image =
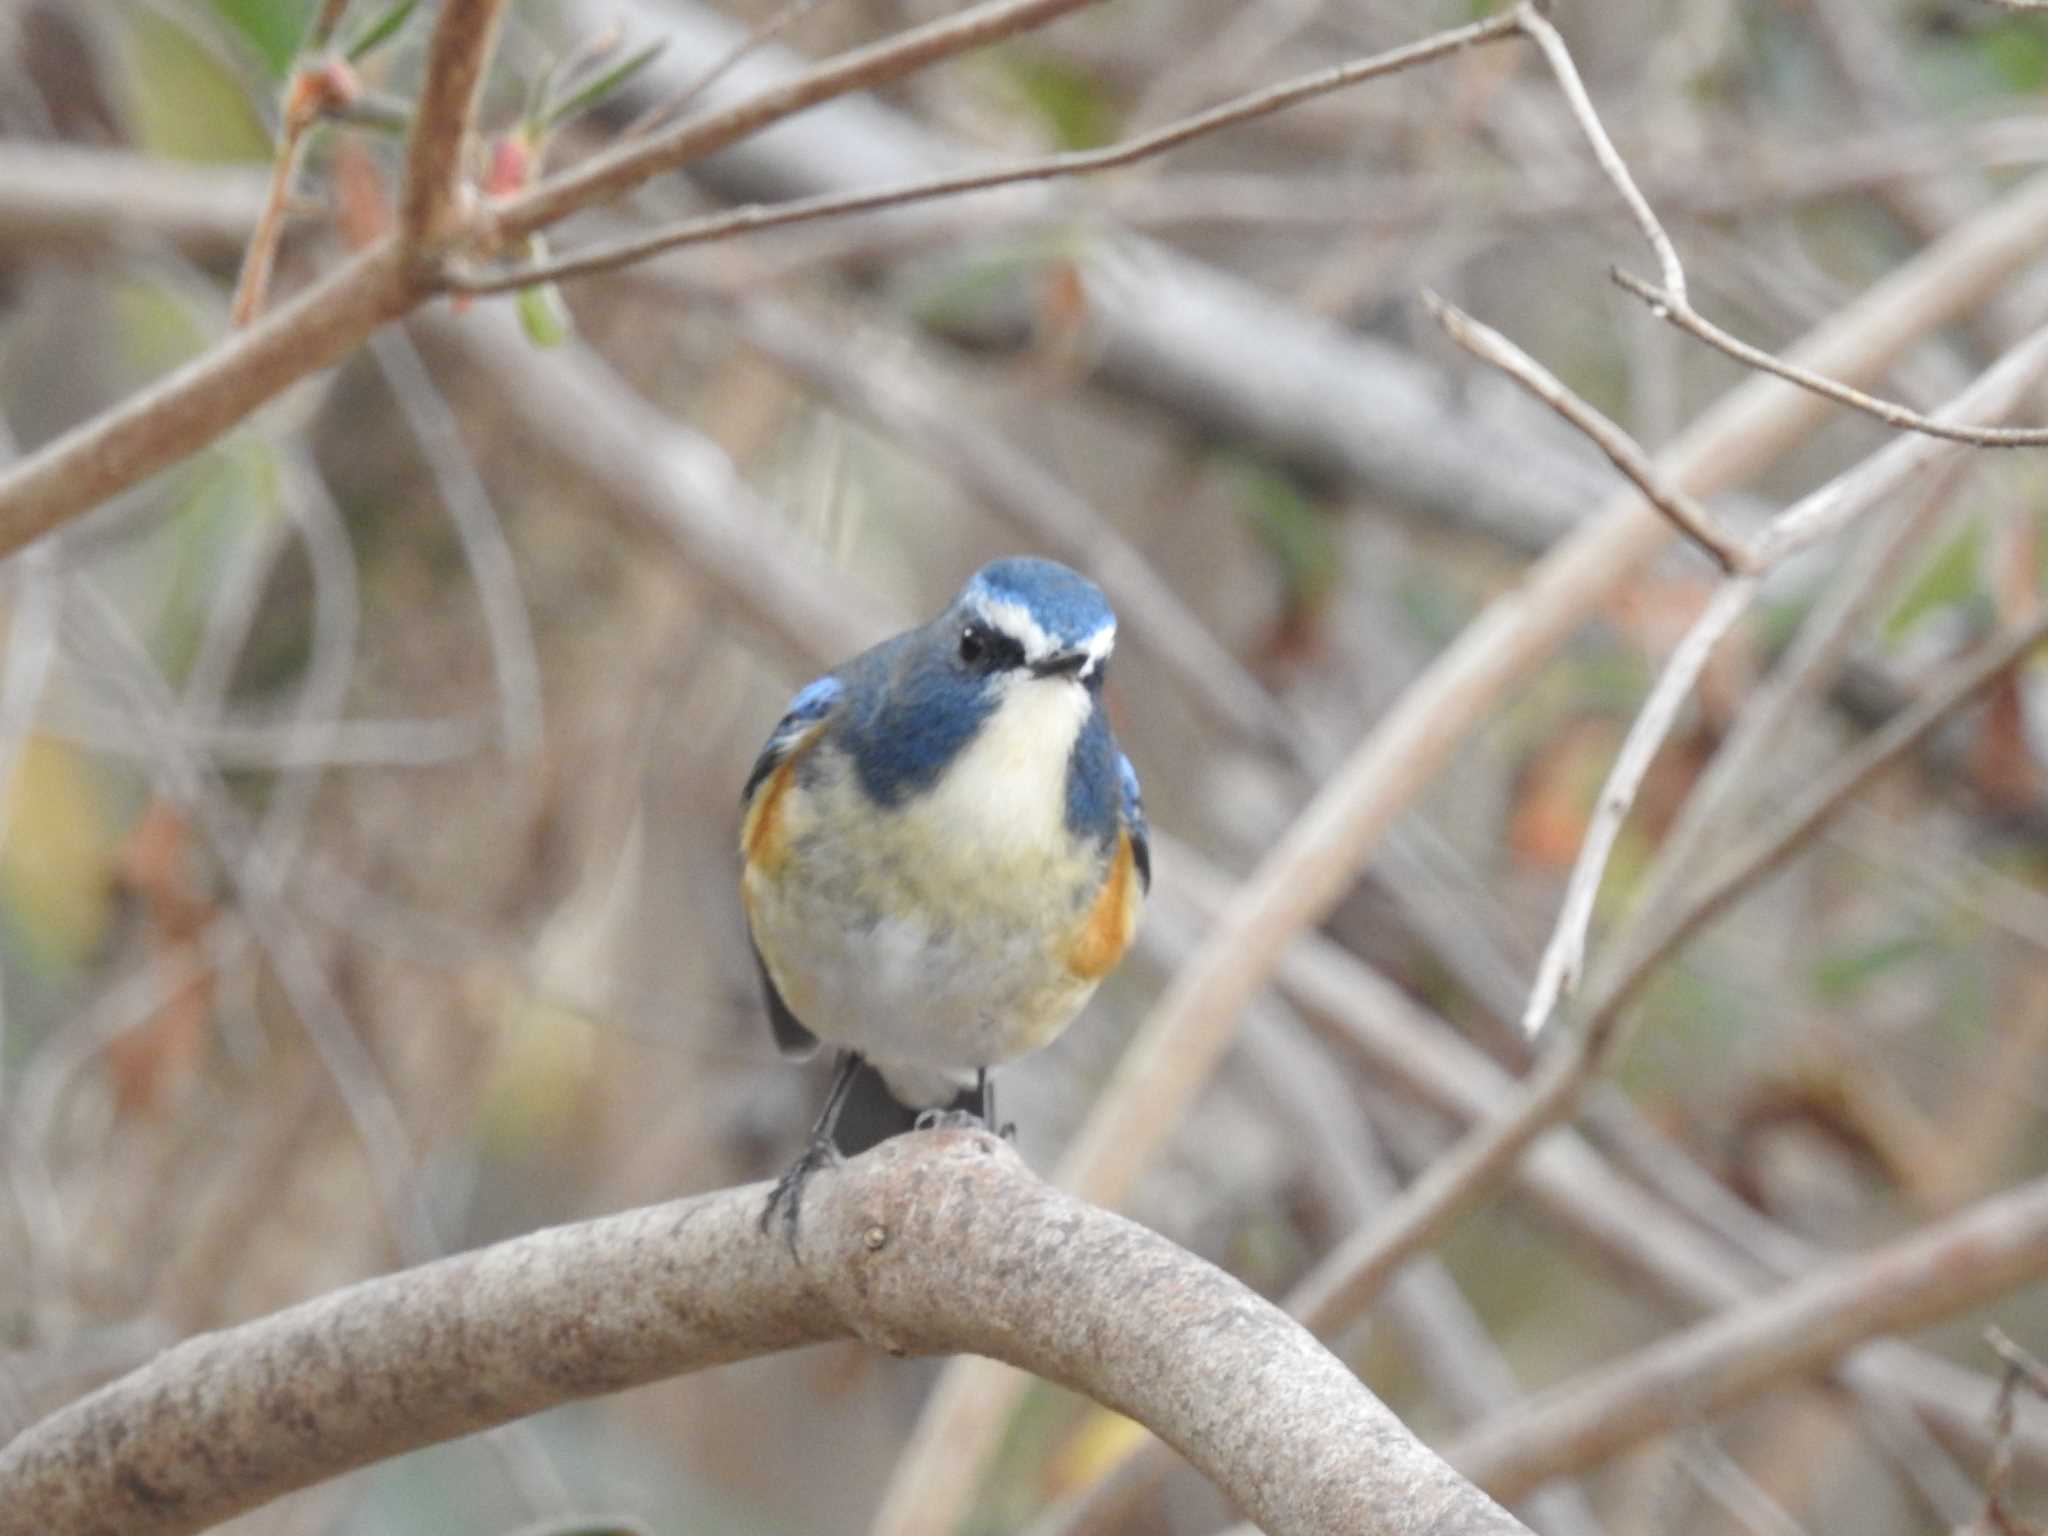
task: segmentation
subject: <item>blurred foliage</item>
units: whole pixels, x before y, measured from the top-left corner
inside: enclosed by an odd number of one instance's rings
[[[0,822],[7,830],[0,852],[0,893],[4,893],[15,957],[46,975],[73,973],[95,954],[107,939],[116,908],[114,876],[123,823],[92,754],[42,733],[33,733],[24,741],[0,797]]]
[[[770,1057],[732,895],[733,792],[787,685],[788,662],[662,543],[622,532],[605,495],[507,412],[504,391],[425,325],[416,330],[535,636],[548,734],[531,761],[498,748],[499,670],[472,555],[383,376],[354,359],[136,493],[118,528],[84,528],[76,556],[179,686],[244,561],[289,528],[302,466],[326,476],[361,570],[359,643],[342,716],[363,756],[264,759],[311,652],[316,582],[300,542],[275,562],[220,719],[184,722],[237,808],[307,801],[288,912],[417,1136],[421,1188],[450,1244],[767,1173],[801,1134],[806,1080]],[[717,256],[829,333],[927,349],[949,399],[1071,483],[1288,705],[1343,742],[1527,570],[1534,547],[1410,517],[1383,488],[1312,477],[1160,403],[1137,407],[1099,387],[1089,275],[1125,194],[1150,233],[1476,397],[1473,374],[1418,337],[1406,296],[1426,280],[1524,340],[1576,388],[1646,434],[1680,427],[1738,375],[1726,361],[1624,322],[1604,271],[1643,259],[1604,191],[1551,208],[1550,158],[1581,153],[1539,65],[1501,50],[1280,116],[1096,189],[1062,189],[1044,222],[1010,225],[969,203],[940,237],[894,244],[886,222],[848,226],[854,265],[763,239]],[[2034,702],[2016,685],[1925,762],[1888,780],[1858,836],[1888,843],[1908,878],[1828,841],[1719,922],[1652,984],[1618,1083],[1705,1171],[1796,1228],[1758,1171],[1758,1107],[1838,1111],[1857,1073],[1887,1078],[1964,1164],[1950,1180],[1834,1146],[1791,1154],[1854,1220],[1802,1235],[1872,1241],[1903,1229],[1930,1188],[1958,1202],[2048,1160],[2028,987],[2041,964],[2030,905],[2048,887]],[[24,1347],[143,1305],[185,1327],[232,1321],[393,1262],[353,1136],[267,962],[250,958],[182,995],[134,1003],[124,1048],[80,1051],[36,1144],[66,1228],[61,1309],[0,1222],[0,1314]],[[464,1443],[376,1468],[338,1515],[285,1508],[264,1530],[447,1536],[851,1530],[885,1477],[926,1379],[914,1368],[821,1350],[545,1417],[512,1445]],[[581,346],[718,449],[860,586],[916,611],[1021,536],[915,453],[745,354],[713,302],[684,315],[603,282],[512,299],[542,369]],[[231,903],[196,831],[144,879],[150,749],[102,747],[126,706],[70,653],[0,792],[6,1103]],[[1647,574],[1496,710],[1413,811],[1450,849],[1436,904],[1522,983],[1628,722],[1703,592],[1692,563]],[[1502,7],[1508,0],[1450,0],[1418,8],[1120,7],[875,97],[932,133],[1017,151],[1111,143],[1152,90],[1203,102]],[[1845,86],[1808,3],[1588,3],[1558,10],[1624,153],[1654,152],[1663,189],[1698,174],[1739,203],[1755,144],[1833,143],[1878,124]],[[12,409],[42,437],[218,344],[234,261],[158,243],[81,262],[11,256],[4,305]],[[261,165],[265,116],[313,17],[313,0],[101,6],[121,142],[159,159]],[[1853,660],[1895,700],[2036,589],[2001,559],[2048,579],[2048,486],[2037,460],[2004,459],[1964,481],[1855,638]],[[1701,292],[1771,341],[1797,334],[1924,239],[1894,200],[1855,188],[1672,223]],[[1461,1292],[1527,1384],[1561,1379],[1669,1328],[1671,1319],[1525,1211],[1508,1205],[1468,1220],[1442,1252]],[[1306,787],[1195,709],[1134,619],[1110,700],[1162,826],[1236,870],[1271,846]],[[540,6],[514,8],[482,145],[494,194],[586,153],[643,106],[660,39],[619,34],[606,52]],[[1169,1167],[1139,1193],[1137,1213],[1273,1291],[1284,1290],[1330,1241],[1294,1127],[1233,1123],[1195,1138],[1227,1173]],[[388,226],[393,141],[426,28],[407,4],[354,4],[339,47],[380,47],[369,104],[386,132],[327,122],[316,133],[278,292],[294,293]],[[2048,24],[1946,0],[1883,8],[1929,125],[2038,111],[2048,84]],[[972,1531],[1013,1531],[1096,1477],[1140,1431],[1120,1416],[1040,1386],[1012,1425]],[[1015,1071],[1029,1133],[1056,1147],[1163,980],[1143,958],[1105,987],[1076,1037]],[[1408,990],[1488,1041],[1489,989],[1372,871],[1360,951]],[[1598,906],[1596,955],[1728,717],[1705,699],[1685,713],[1617,847]],[[1867,724],[1822,699],[1788,731],[1740,835]],[[1373,1383],[1419,1424],[1451,1427],[1425,1366],[1383,1321],[1358,1356]],[[593,869],[609,869],[630,832],[655,849],[557,966],[547,936]],[[1819,587],[1786,580],[1729,666],[1738,702],[1812,609]],[[1881,439],[1867,424],[1838,422],[1753,493],[1782,504]],[[1887,384],[1925,394],[1977,367],[1996,339],[1972,324],[1935,338]],[[790,35],[820,54],[939,9],[822,6]],[[1359,206],[1237,217],[1227,195],[1249,184],[1308,200],[1356,183]],[[1846,1495],[1796,1509],[1808,1527],[1918,1536]],[[1592,1490],[1613,1530],[1651,1529],[1620,1479]],[[711,193],[659,183],[634,206],[651,218],[698,209]],[[1938,182],[1970,203],[2001,182],[1961,166]],[[1418,1115],[1400,1154],[1414,1164],[1443,1128]],[[1214,59],[1210,41],[1271,25],[1241,57]],[[467,730],[482,750],[430,752],[418,740]]]
[[[235,31],[254,56],[262,60],[275,80],[282,81],[288,72],[293,59],[311,27],[318,0],[208,0],[220,19]]]
[[[166,158],[202,162],[267,161],[272,143],[241,82],[219,57],[202,46],[189,32],[144,7],[130,12],[128,45],[132,61],[128,82],[131,120],[139,147]]]
[[[1063,150],[1091,149],[1110,142],[1120,135],[1121,111],[1102,80],[1084,66],[1062,56],[1027,45],[1010,45],[1000,50],[998,68],[1004,81],[1042,121],[1054,147]]]

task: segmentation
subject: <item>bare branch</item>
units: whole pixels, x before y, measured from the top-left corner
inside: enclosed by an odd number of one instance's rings
[[[1850,798],[2048,635],[2048,620],[2038,620],[1984,649],[1947,682],[1858,747],[1763,834],[1659,932],[1642,956],[1594,1002],[1582,1031],[1548,1053],[1498,1117],[1475,1131],[1407,1188],[1384,1220],[1321,1261],[1290,1300],[1313,1329],[1322,1334],[1356,1319],[1407,1257],[1438,1242],[1458,1217],[1495,1185],[1542,1132],[1562,1121],[1609,1059],[1623,1034],[1621,1026],[1641,987],[1673,951],[1806,844]]]
[[[1517,28],[1535,42],[1545,57],[1571,113],[1604,175],[1616,188],[1658,260],[1667,288],[1682,298],[1686,291],[1685,275],[1675,248],[1612,142],[1591,101],[1564,40],[1533,0],[1523,0],[1512,12]]]
[[[12,247],[38,241],[81,239],[120,240],[135,232],[159,235],[208,255],[242,248],[263,207],[265,173],[243,166],[211,166],[150,159],[137,154],[11,139],[0,148],[0,236]]]
[[[1059,1182],[1107,1205],[1119,1202],[1201,1089],[1230,1041],[1244,1006],[1280,963],[1290,941],[1325,915],[1368,859],[1383,833],[1487,709],[1517,680],[1532,672],[1613,587],[1657,553],[1670,525],[1631,490],[1602,508],[1534,567],[1516,591],[1487,610],[1417,679],[1325,784],[1246,882],[1234,891],[1196,961],[1180,970],[1135,1036],[1062,1164]],[[1806,361],[1838,375],[1869,376],[2035,256],[2048,231],[2048,176],[1910,261],[1808,337],[1797,351]],[[1664,475],[1699,498],[1756,473],[1809,430],[1825,409],[1816,398],[1773,378],[1751,378],[1712,408],[1659,461]],[[1019,1388],[983,1362],[959,1361],[950,1366],[930,1399],[893,1484],[895,1508],[910,1509],[912,1488],[974,1479]],[[940,1426],[970,1406],[982,1416],[979,1438],[946,1437]],[[1567,1084],[1552,1108],[1569,1106],[1577,1092]]]
[[[413,300],[394,247],[387,244],[361,256],[212,350],[20,460],[0,476],[0,559],[56,526],[203,447],[294,382],[337,361],[378,325],[402,313]]]
[[[249,1324],[187,1340],[142,1369],[51,1416],[0,1450],[0,1536],[179,1536],[351,1467],[583,1397],[825,1339],[857,1337],[897,1355],[975,1349],[1009,1360],[1148,1422],[1271,1531],[1306,1536],[1443,1532],[1523,1536],[1523,1527],[1435,1459],[1333,1356],[1246,1287],[1151,1232],[1038,1183],[1003,1142],[979,1132],[938,1132],[894,1139],[810,1186],[796,1255],[757,1223],[765,1188],[752,1185],[541,1233],[353,1286]],[[1141,1277],[1145,1304],[1132,1306],[1133,1277]]]
[[[1677,645],[1632,724],[1599,795],[1594,813],[1573,866],[1557,921],[1542,956],[1521,1023],[1525,1037],[1537,1038],[1561,997],[1577,988],[1595,901],[1614,846],[1643,779],[1714,650],[1746,611],[1760,587],[1760,577],[1745,575],[1725,580]]]
[[[238,328],[247,325],[262,308],[283,230],[288,199],[302,158],[307,133],[323,114],[355,100],[355,80],[344,61],[322,57],[317,52],[302,56],[292,69],[282,104],[280,131],[264,201],[246,247],[230,308],[230,324]],[[312,49],[321,50],[347,2],[327,4],[315,20]]]
[[[1532,1396],[1492,1424],[1452,1443],[1449,1458],[1498,1497],[1511,1500],[1553,1477],[1585,1469],[1645,1439],[1721,1411],[1822,1368],[1862,1341],[1911,1330],[1985,1303],[2048,1273],[2048,1181],[2035,1181],[1914,1232],[1870,1254],[1839,1262],[1764,1299],[1730,1310],[1573,1382]]]
[[[414,110],[399,217],[400,243],[411,251],[430,250],[448,239],[466,219],[464,173],[469,132],[505,0],[442,0],[429,44],[424,84]]]
[[[502,237],[525,235],[582,209],[613,198],[662,173],[682,167],[821,102],[895,81],[957,54],[1047,23],[1096,0],[984,0],[984,3],[809,67],[788,81],[732,105],[699,114],[654,137],[617,144],[532,189],[499,203],[492,212],[497,230]]]
[[[690,81],[674,96],[645,111],[624,129],[624,138],[635,138],[654,131],[672,120],[760,48],[776,40],[821,4],[823,0],[785,0],[779,7],[752,27],[737,43]]]
[[[455,413],[441,393],[403,327],[373,335],[370,346],[391,391],[406,417],[468,562],[489,642],[499,699],[502,745],[512,757],[531,757],[539,752],[544,732],[539,660],[530,621],[507,537],[475,463],[464,442]]]
[[[480,294],[495,293],[617,269],[665,252],[743,234],[1060,177],[1095,173],[1126,166],[1164,153],[1198,137],[1261,118],[1323,94],[1403,70],[1514,33],[1519,10],[1439,33],[1405,46],[1268,87],[1114,146],[1052,155],[1013,165],[925,179],[861,192],[828,194],[771,205],[753,205],[688,220],[645,236],[616,242],[556,261],[507,272],[450,272],[445,281],[454,290]]]
[[[1660,288],[1618,268],[1612,274],[1615,282],[1650,305],[1653,314],[1742,363],[1774,375],[1896,427],[1968,445],[1984,447],[2023,447],[2048,445],[2048,427],[2016,428],[1958,426],[1868,393],[1747,343],[1701,316],[1680,293]]]
[[[1501,333],[1472,318],[1431,291],[1424,290],[1423,303],[1454,342],[1503,371],[1590,438],[1615,465],[1676,528],[1709,554],[1730,575],[1754,569],[1750,554],[1698,501],[1667,479],[1633,437],[1575,393]]]

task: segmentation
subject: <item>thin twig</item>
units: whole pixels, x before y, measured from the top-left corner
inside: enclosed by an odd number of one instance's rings
[[[1718,1413],[1825,1367],[1857,1344],[1895,1332],[1907,1332],[1987,1302],[2048,1274],[2048,1181],[2037,1181],[1997,1196],[1864,1255],[1839,1261],[1764,1298],[1736,1307],[1556,1388],[1534,1395],[1481,1430],[1452,1441],[1449,1458],[1497,1497],[1514,1500],[1553,1476],[1580,1471],[1701,1414]]]
[[[1914,504],[1886,525],[1873,527],[1801,627],[1799,635],[1749,699],[1686,798],[1677,819],[1663,837],[1649,870],[1637,881],[1626,918],[1612,943],[1621,954],[1633,947],[1632,932],[1667,906],[1696,868],[1699,853],[1712,829],[1744,806],[1749,783],[1773,753],[1780,751],[1796,706],[1822,685],[1848,645],[1856,619],[1883,589],[1884,579],[1930,526],[1954,489],[1958,468],[1934,476]]]
[[[1594,905],[1614,845],[1646,773],[1713,652],[1747,610],[1762,584],[1758,576],[1742,575],[1724,581],[1676,647],[1633,722],[1602,789],[1571,872],[1556,925],[1542,955],[1521,1024],[1525,1038],[1535,1039],[1547,1024],[1559,1000],[1576,988],[1582,969]]]
[[[2004,428],[1958,426],[1866,392],[1747,343],[1701,316],[1685,298],[1617,268],[1612,274],[1615,283],[1650,304],[1652,314],[1749,366],[1769,373],[1869,415],[1892,426],[1972,446],[1989,447],[2027,447],[2048,445],[2048,427]]]
[[[1995,1325],[1985,1328],[1985,1342],[2006,1366],[1993,1413],[1995,1447],[1985,1484],[1979,1529],[2019,1536],[2027,1530],[2006,1507],[2006,1495],[2015,1462],[2017,1398],[2023,1384],[2037,1397],[2048,1401],[2048,1368]]]
[[[832,193],[769,205],[750,205],[684,221],[651,234],[601,246],[566,258],[506,272],[449,271],[445,280],[450,289],[473,294],[496,293],[613,270],[673,250],[750,233],[1060,177],[1099,173],[1157,156],[1201,136],[1261,118],[1309,99],[1503,38],[1517,30],[1515,11],[1437,34],[1411,44],[1264,88],[1125,142],[1094,150],[1064,152],[1001,167],[913,181],[856,193]]]
[[[442,0],[428,47],[425,79],[416,105],[407,152],[404,189],[399,208],[399,242],[410,252],[430,252],[459,229],[467,219],[465,168],[470,130],[505,0]]]
[[[816,9],[824,0],[788,0],[751,28],[738,42],[683,87],[676,95],[648,109],[624,128],[622,138],[633,139],[655,131],[673,119],[760,48],[780,38],[799,21]]]
[[[506,240],[528,234],[580,210],[612,199],[655,176],[678,169],[823,101],[887,84],[958,54],[1041,26],[1099,0],[986,0],[981,4],[815,64],[782,83],[731,105],[710,109],[655,136],[617,144],[491,209],[496,231]]]
[[[402,326],[372,336],[372,351],[411,429],[467,560],[484,621],[498,691],[503,746],[514,757],[530,758],[539,752],[544,736],[540,668],[532,627],[506,534],[452,411]]]
[[[1592,1007],[1583,1030],[1551,1051],[1495,1117],[1477,1128],[1405,1190],[1384,1219],[1320,1262],[1290,1298],[1290,1307],[1321,1335],[1354,1321],[1406,1259],[1441,1239],[1459,1215],[1502,1178],[1534,1140],[1564,1119],[1613,1054],[1623,1034],[1620,1027],[1641,988],[1672,953],[1741,895],[1803,848],[1850,798],[2048,636],[2048,620],[2039,620],[1987,647],[1955,676],[1858,748],[1730,863],[1723,874],[1669,924],[1650,951]]]
[[[302,158],[307,133],[326,111],[346,103],[352,93],[352,78],[344,62],[323,56],[350,0],[323,0],[305,44],[289,75],[280,112],[280,127],[264,201],[246,247],[230,309],[230,325],[238,329],[248,324],[263,307],[293,184]]]
[[[1513,593],[1488,609],[1415,681],[1330,778],[1229,901],[1196,961],[1177,972],[1119,1061],[1062,1164],[1061,1181],[1103,1203],[1117,1203],[1183,1117],[1230,1041],[1243,1007],[1282,960],[1290,942],[1324,915],[1352,882],[1388,827],[1500,694],[1534,670],[1607,594],[1662,547],[1670,525],[1630,489],[1609,502],[1535,566]],[[1837,374],[1868,377],[2035,257],[2048,231],[2048,177],[1903,266],[1805,339],[1798,349],[1809,363]],[[1022,1385],[992,1366],[969,1360],[951,1363],[935,1389],[891,1482],[898,1509],[917,1510],[916,1488],[945,1489],[935,1508],[961,1509]],[[1669,480],[1702,498],[1761,470],[1812,428],[1824,409],[1813,397],[1764,376],[1732,390],[1659,459]],[[941,1427],[963,1410],[982,1415],[979,1439],[945,1435]]]
[[[1659,1197],[1614,1167],[1568,1125],[1541,1138],[1510,1171],[1521,1197],[1583,1253],[1661,1304],[1690,1313],[1714,1313],[1745,1304],[1763,1291],[1769,1279],[1800,1279],[1825,1261],[1823,1253],[1746,1207],[1738,1207],[1749,1229],[1741,1241],[1720,1233],[1725,1224],[1682,1191]],[[1384,1088],[1459,1125],[1476,1126],[1499,1118],[1517,1084],[1460,1032],[1336,943],[1312,931],[1294,941],[1276,979],[1340,1058]],[[1925,1353],[1887,1341],[1865,1344],[1836,1366],[1836,1377],[1869,1414],[1909,1411],[1976,1452],[1990,1449],[1979,1405]],[[1112,1514],[1171,1469],[1172,1457],[1150,1442],[1124,1451],[1115,1489],[1089,1493],[1032,1536],[1104,1536],[1129,1522]],[[1146,932],[1161,917],[1174,924],[1181,902],[1212,918],[1224,908],[1230,882],[1192,851],[1164,837],[1160,853],[1174,880],[1160,890]],[[1709,1176],[1675,1153],[1689,1170],[1691,1190],[1730,1199]],[[2048,1452],[2039,1434],[2020,1438],[2035,1466]],[[1299,1288],[1286,1302],[1295,1312],[1310,1296]]]
[[[1752,555],[1704,506],[1667,478],[1632,436],[1570,389],[1505,336],[1425,289],[1422,295],[1424,306],[1455,343],[1500,369],[1591,439],[1621,472],[1633,481],[1651,503],[1730,575],[1754,570]]]
[[[150,659],[111,602],[92,583],[81,581],[75,589],[82,600],[72,605],[83,633],[103,656],[140,720],[161,733],[162,750],[153,764],[165,792],[190,811],[203,830],[235,888],[238,909],[271,964],[335,1088],[362,1149],[399,1251],[414,1263],[441,1250],[414,1172],[410,1135],[378,1065],[348,1019],[304,933],[290,921],[285,898],[285,871],[273,862],[274,849],[248,831],[240,810],[208,769],[178,749],[171,731],[177,708]]]
[[[1606,178],[1614,185],[1656,257],[1667,288],[1682,298],[1686,291],[1685,275],[1674,246],[1612,142],[1584,86],[1570,52],[1556,28],[1532,0],[1523,0],[1511,14],[1517,29],[1536,43],[1553,73],[1568,108]]]

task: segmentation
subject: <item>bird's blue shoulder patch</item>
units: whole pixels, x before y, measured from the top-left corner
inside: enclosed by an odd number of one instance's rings
[[[1068,766],[1064,820],[1069,830],[1077,836],[1093,839],[1106,847],[1113,843],[1119,822],[1120,794],[1117,765],[1119,755],[1106,717],[1099,705],[1092,708],[1076,740]]]
[[[950,618],[941,619],[888,641],[842,668],[851,688],[851,703],[837,730],[836,743],[854,765],[866,794],[880,804],[892,807],[929,788],[975,734],[994,707],[994,697],[983,679],[968,677],[954,667]]]
[[[1143,806],[1142,793],[1135,769],[1127,755],[1118,752],[1118,766],[1124,823],[1131,840],[1135,864],[1142,888],[1148,892],[1151,880],[1151,865],[1149,841],[1149,827]]]
[[[774,771],[805,732],[825,717],[844,695],[844,686],[837,676],[829,674],[810,682],[793,697],[786,711],[768,738],[749,775],[742,793],[742,803],[750,801],[758,788]]]

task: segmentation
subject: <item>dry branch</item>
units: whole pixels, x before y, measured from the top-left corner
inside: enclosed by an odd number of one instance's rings
[[[392,246],[387,244],[357,259],[188,364],[11,465],[0,479],[0,558],[213,441],[294,382],[340,360],[377,326],[403,313],[415,299]]]
[[[1232,897],[1206,946],[1175,978],[1129,1047],[1061,1168],[1060,1181],[1104,1203],[1116,1203],[1183,1114],[1231,1040],[1239,1014],[1301,930],[1322,918],[1365,864],[1382,834],[1471,728],[1513,683],[1533,671],[1611,589],[1652,557],[1669,536],[1669,523],[1631,490],[1606,506],[1534,567],[1521,586],[1480,615],[1381,719]],[[2042,177],[1905,265],[1809,336],[1793,355],[1838,378],[1879,373],[1918,337],[1974,304],[2048,240],[2048,177]],[[1756,377],[1728,394],[1656,461],[1661,474],[1699,499],[1754,474],[1810,431],[1827,410],[1821,398],[1772,377]],[[953,1499],[976,1478],[1018,1389],[975,1361],[952,1365],[931,1399],[894,1484],[892,1536],[929,1529],[915,1519],[916,1492],[944,1480]],[[1575,1083],[1534,1084],[1518,1113],[1559,1113],[1577,1097]],[[1489,1177],[1512,1164],[1521,1147],[1501,1143],[1490,1150],[1473,1143],[1478,1173]],[[1386,1270],[1353,1294],[1369,1297]],[[943,1428],[972,1414],[975,1429]]]
[[[1657,286],[1617,268],[1612,274],[1615,283],[1649,304],[1652,314],[1748,367],[1776,375],[1828,399],[1850,407],[1892,426],[1979,447],[2035,447],[2048,445],[2048,427],[1968,427],[1945,422],[1897,402],[1881,398],[1748,343],[1700,315],[1681,291]]]
[[[1643,1440],[1720,1411],[1815,1372],[1865,1340],[1926,1325],[1995,1299],[2048,1273],[2048,1182],[2038,1181],[1990,1199],[1865,1256],[1845,1260],[1763,1299],[1731,1310],[1581,1379],[1533,1396],[1487,1430],[1452,1444],[1450,1459],[1500,1498],[1515,1499],[1549,1478],[1583,1469]]]
[[[708,110],[648,138],[620,143],[494,208],[498,232],[509,237],[531,233],[578,211],[612,199],[660,174],[679,169],[823,101],[893,82],[960,53],[1043,25],[1096,0],[990,0],[807,68],[791,78],[732,105]]]
[[[757,1222],[765,1188],[752,1185],[540,1233],[359,1284],[252,1323],[195,1338],[33,1427],[0,1452],[0,1536],[177,1536],[354,1466],[568,1401],[803,1344],[853,1336],[898,1354],[976,1349],[1010,1360],[1151,1424],[1277,1536],[1523,1532],[1523,1528],[1420,1445],[1342,1364],[1252,1291],[1155,1234],[1037,1182],[1004,1143],[979,1132],[900,1137],[810,1186],[796,1255]]]
[[[425,80],[413,114],[413,126],[407,149],[405,183],[399,211],[400,239],[409,251],[428,256],[462,227],[467,217],[464,169],[470,130],[505,0],[442,0],[428,49]]]
[[[1070,151],[1009,165],[848,193],[830,193],[769,205],[751,205],[685,221],[647,235],[626,239],[549,262],[508,272],[450,273],[449,285],[459,291],[484,294],[518,290],[535,284],[612,271],[676,249],[797,224],[879,211],[1036,181],[1098,173],[1154,158],[1195,139],[1265,117],[1311,99],[1508,36],[1521,26],[1526,6],[1502,15],[1445,31],[1371,57],[1328,68],[1251,93],[1118,144],[1092,150]]]
[[[12,139],[0,145],[0,239],[11,249],[68,240],[115,242],[161,235],[206,256],[242,249],[262,212],[266,174],[245,167],[186,164],[146,158],[136,154]]]

